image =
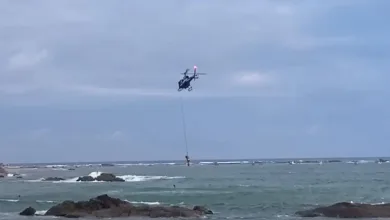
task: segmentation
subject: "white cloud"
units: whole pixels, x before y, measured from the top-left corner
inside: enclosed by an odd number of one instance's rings
[[[348,46],[364,42],[353,34],[335,33],[321,29],[333,25],[317,25],[321,22],[328,21],[329,15],[336,7],[360,7],[363,1],[344,1],[340,3],[330,0],[323,3],[288,1],[262,1],[228,2],[224,1],[202,2],[195,1],[179,3],[170,0],[159,3],[135,0],[119,4],[100,2],[92,5],[88,1],[69,4],[65,1],[59,0],[49,3],[44,1],[17,3],[10,1],[0,2],[0,84],[0,99],[15,101],[23,96],[38,100],[50,94],[58,101],[77,99],[81,97],[115,97],[119,98],[140,97],[178,97],[184,94],[176,92],[180,72],[187,67],[197,64],[203,71],[211,74],[194,84],[194,91],[185,95],[191,97],[264,96],[286,93],[286,88],[293,88],[296,83],[305,81],[305,87],[309,84],[306,75],[330,67],[334,57],[327,48],[325,55],[320,49],[326,48]],[[299,66],[301,73],[293,72],[290,68]],[[283,87],[276,85],[282,81],[291,85]],[[337,79],[337,70],[332,70],[332,78]],[[274,90],[255,90],[265,86]],[[243,70],[259,70],[263,72],[243,72]],[[230,78],[231,73],[241,73]],[[16,16],[22,12],[23,18]],[[224,83],[226,78],[231,81]],[[350,58],[352,63],[356,59]]]
[[[9,62],[8,66],[11,70],[23,68],[33,67],[33,66],[38,64],[44,60],[48,55],[48,51],[44,49],[37,51],[25,51],[19,52],[13,55],[9,58]]]
[[[233,78],[234,82],[240,85],[249,86],[255,86],[268,85],[273,82],[273,81],[272,77],[268,74],[264,74],[257,72],[245,72],[243,73],[235,74]]]

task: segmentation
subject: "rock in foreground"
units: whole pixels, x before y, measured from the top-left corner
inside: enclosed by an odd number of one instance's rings
[[[384,204],[378,204],[374,205],[370,204],[361,204],[357,203],[341,202],[342,203],[337,203],[333,205],[329,206],[320,207],[309,210],[296,212],[296,215],[303,217],[318,217],[320,216],[336,218],[386,218],[390,217],[390,203]]]
[[[145,205],[137,206],[125,201],[111,197],[106,194],[104,194],[86,201],[81,201],[77,202],[71,201],[65,201],[50,208],[45,214],[45,216],[52,216],[72,218],[87,217],[107,218],[124,217],[151,217],[155,218],[160,217],[200,217],[209,214],[213,214],[213,212],[202,206],[196,206],[192,209],[176,206],[155,206]]]
[[[34,208],[30,207],[27,208],[21,212],[19,214],[23,216],[31,216],[35,215],[36,211]]]

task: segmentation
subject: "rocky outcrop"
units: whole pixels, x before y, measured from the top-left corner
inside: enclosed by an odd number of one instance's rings
[[[47,177],[49,178],[45,178],[44,181],[61,181],[65,180],[65,179],[57,177]]]
[[[114,174],[108,173],[103,173],[101,174],[95,178],[90,176],[83,176],[78,178],[77,181],[88,182],[95,181],[114,182],[125,182],[125,180],[115,176]],[[66,180],[64,178],[56,177],[47,177],[49,178],[45,178],[44,181],[62,181]]]
[[[19,213],[19,215],[26,216],[34,216],[36,212],[36,210],[34,208],[30,207],[27,208],[23,210],[23,211]]]
[[[375,162],[380,163],[386,163],[390,161],[385,159],[379,158],[381,159],[379,159]]]
[[[95,181],[95,178],[94,178],[90,176],[81,176],[83,177],[80,177],[76,180],[79,181],[84,181],[82,182],[87,181]]]
[[[155,218],[160,217],[168,218],[175,217],[199,217],[213,213],[212,211],[202,206],[196,206],[192,209],[184,207],[174,206],[159,206],[141,205],[137,206],[126,201],[111,197],[106,194],[90,199],[89,201],[81,201],[77,202],[71,201],[65,201],[50,208],[44,215],[47,216],[51,216],[71,218],[88,217],[106,218],[127,217],[151,217]]]
[[[108,173],[103,173],[97,177],[96,178],[97,181],[114,182],[125,182],[125,180],[115,176],[115,175]]]
[[[324,216],[322,217],[341,218],[386,218],[390,217],[390,203],[384,204],[376,204],[374,205],[370,204],[352,203],[346,202],[337,203],[329,206],[320,207],[308,210],[296,212],[296,215],[303,217],[317,217]]]
[[[101,174],[95,178],[91,177],[92,176],[86,176],[80,177],[76,180],[79,181],[96,181],[113,182],[125,182],[125,180],[115,176],[114,174],[108,173],[103,173]]]
[[[3,166],[2,162],[1,164],[0,162],[0,177],[6,177],[8,173]]]

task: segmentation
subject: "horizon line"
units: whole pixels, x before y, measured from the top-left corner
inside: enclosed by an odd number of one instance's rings
[[[349,159],[390,159],[390,156],[381,156],[383,157],[375,156],[368,157],[297,157],[293,158],[287,157],[265,158],[245,158],[223,159],[193,159],[190,161],[203,161],[207,162],[222,161],[259,161],[264,160],[268,161],[277,160],[314,160],[323,159],[327,160],[332,159],[338,159],[342,160]],[[6,163],[0,161],[0,164],[9,165],[17,165],[24,164],[22,165],[47,164],[100,164],[104,163],[106,164],[115,163],[128,162],[126,163],[154,162],[161,163],[168,162],[185,161],[185,159],[181,159],[167,160],[128,160],[122,161],[124,160],[116,161],[83,161],[85,162],[77,161],[71,161],[65,162],[67,161],[47,162],[14,162]]]

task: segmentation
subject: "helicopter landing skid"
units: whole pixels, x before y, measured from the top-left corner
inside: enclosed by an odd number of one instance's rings
[[[188,90],[189,92],[192,91],[192,87],[189,87]]]
[[[178,88],[179,93],[182,89],[183,88]]]

